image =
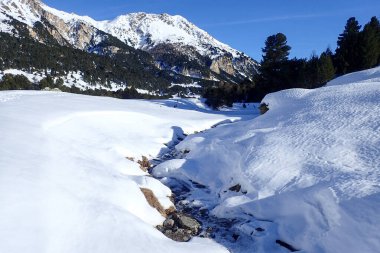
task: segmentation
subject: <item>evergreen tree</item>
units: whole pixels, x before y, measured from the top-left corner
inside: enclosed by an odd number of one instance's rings
[[[0,90],[30,90],[38,88],[32,83],[28,80],[28,78],[23,75],[19,75],[5,74],[0,82]]]
[[[281,33],[276,34],[268,37],[265,42],[265,46],[262,50],[263,54],[263,59],[261,63],[260,72],[260,83],[266,87],[270,87],[268,91],[275,91],[284,88],[287,84],[282,83],[286,78],[286,68],[284,68],[288,60],[289,52],[291,47],[287,45],[287,39],[285,35]]]
[[[291,47],[287,45],[287,39],[285,35],[281,33],[277,33],[276,35],[269,36],[265,42],[265,48],[262,49],[263,55],[263,59],[262,64],[268,64],[281,63],[287,60],[288,58]]]
[[[342,34],[340,34],[338,40],[337,44],[338,46],[336,50],[336,60],[337,70],[339,74],[343,74],[355,71],[359,69],[360,63],[359,64],[360,58],[359,41],[360,29],[361,27],[358,22],[354,17],[350,17],[347,21],[345,28]]]
[[[319,67],[320,63],[319,58],[314,52],[308,61],[306,69],[306,81],[305,88],[313,88],[317,86],[318,86],[319,80]]]
[[[322,85],[323,84],[327,83],[329,81],[334,78],[335,74],[335,69],[333,63],[332,57],[332,53],[330,49],[327,49],[326,51],[321,54],[319,58],[318,71],[318,83]]]
[[[361,34],[360,39],[360,55],[361,53],[360,69],[366,69],[371,68],[375,66],[379,63],[380,57],[380,25],[379,21],[376,17],[372,17],[370,22],[365,25]]]

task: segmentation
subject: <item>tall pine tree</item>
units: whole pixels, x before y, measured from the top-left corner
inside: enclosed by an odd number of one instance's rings
[[[281,33],[276,34],[268,37],[265,42],[265,46],[262,50],[263,54],[263,59],[261,63],[260,72],[260,83],[269,91],[274,91],[285,88],[286,84],[282,83],[286,78],[286,72],[284,68],[288,60],[289,52],[291,47],[287,45],[287,39],[285,35]]]
[[[360,69],[366,69],[371,68],[379,64],[380,56],[380,25],[379,21],[376,17],[372,17],[370,22],[365,25],[361,33],[360,40]]]
[[[336,50],[336,57],[335,62],[336,60],[337,71],[339,74],[343,74],[355,71],[359,69],[360,63],[360,50],[359,43],[360,29],[361,27],[358,22],[354,17],[350,17],[347,21],[345,28],[342,34],[340,34],[338,40],[337,44],[338,46]]]

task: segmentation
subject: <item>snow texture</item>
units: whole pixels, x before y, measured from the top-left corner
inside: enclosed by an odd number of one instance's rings
[[[225,113],[215,113],[196,107],[195,103],[184,101],[177,101],[177,108],[173,108],[171,101],[149,101],[123,100],[101,97],[94,97],[56,92],[30,91],[1,91],[0,96],[0,235],[1,241],[0,252],[103,252],[190,252],[207,250],[207,252],[227,252],[223,247],[208,239],[196,238],[185,244],[171,241],[153,227],[159,224],[165,219],[148,204],[140,190],[141,187],[151,189],[166,209],[172,205],[169,199],[171,190],[141,170],[136,162],[144,155],[151,158],[167,148],[163,145],[170,142],[185,133],[204,130],[226,119],[239,120],[240,116],[232,116]],[[134,158],[135,162],[129,161],[127,157]]]
[[[281,240],[304,252],[340,252],[351,253],[362,252],[371,253],[378,252],[380,247],[380,144],[380,67],[344,76],[330,82],[328,86],[313,90],[291,89],[267,95],[263,101],[269,105],[269,112],[255,119],[221,126],[206,132],[191,136],[177,146],[177,150],[188,153],[186,158],[162,164],[155,168],[154,175],[162,177],[175,177],[192,180],[206,186],[211,190],[208,196],[196,196],[195,199],[213,199],[213,203],[208,206],[217,217],[243,220],[232,229],[237,229],[241,233],[255,237],[254,244],[248,249],[241,249],[236,252],[287,252],[274,241]],[[238,184],[242,187],[238,194],[228,189]],[[258,235],[257,227],[264,228],[264,232]]]

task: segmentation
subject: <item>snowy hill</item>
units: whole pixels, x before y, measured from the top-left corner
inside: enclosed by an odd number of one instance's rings
[[[181,130],[187,133],[203,130],[228,118],[237,120],[241,117],[211,113],[199,108],[193,103],[177,100],[177,109],[169,105],[174,101],[150,101],[122,100],[51,92],[3,91],[0,95],[0,136],[1,140],[0,155],[0,237],[4,238],[0,246],[0,252],[126,252],[188,252],[201,251],[207,248],[207,252],[227,252],[223,247],[208,239],[196,238],[186,244],[173,242],[153,227],[165,220],[145,199],[139,188],[151,189],[166,209],[173,205],[169,198],[172,192],[168,188],[139,168],[138,164],[125,158],[141,159],[142,154],[151,158],[166,148],[164,144],[176,140],[177,136],[182,136]]]
[[[2,32],[15,33],[15,27],[12,21],[14,19],[27,25],[31,36],[40,41],[41,39],[36,30],[35,24],[39,23],[62,45],[70,45],[76,48],[91,52],[104,53],[104,44],[107,44],[107,51],[117,52],[118,44],[108,45],[110,40],[108,35],[112,35],[123,43],[136,49],[141,49],[150,53],[155,60],[157,67],[164,70],[169,70],[185,76],[210,80],[218,80],[223,79],[234,82],[247,78],[251,78],[256,73],[257,63],[246,55],[220,42],[181,16],[171,16],[167,14],[157,14],[135,13],[120,16],[110,21],[96,21],[90,17],[71,14],[51,8],[38,0],[1,0],[0,7],[0,27]]]
[[[217,217],[234,219],[235,223],[231,230],[236,234],[245,235],[236,241],[244,246],[244,241],[251,236],[252,242],[249,251],[240,248],[235,252],[288,252],[279,242],[283,242],[302,252],[353,252],[375,253],[380,247],[380,237],[379,233],[380,221],[380,141],[380,68],[350,74],[330,82],[329,86],[313,90],[295,89],[287,90],[267,95],[263,101],[269,105],[269,112],[253,120],[223,126],[198,135],[191,136],[177,146],[178,151],[188,153],[186,157],[164,163],[155,168],[154,174],[161,177],[168,176],[192,181],[206,186],[208,190],[203,192],[197,191],[187,199],[190,204],[193,200],[205,208],[210,208]]]

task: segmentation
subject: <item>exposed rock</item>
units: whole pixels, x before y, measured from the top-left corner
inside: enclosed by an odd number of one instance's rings
[[[234,233],[232,236],[232,237],[236,242],[240,236],[240,235]]]
[[[185,242],[190,240],[192,236],[198,235],[201,229],[201,225],[198,221],[191,217],[182,213],[173,213],[164,221],[162,225],[157,226],[157,229],[169,238],[176,241]]]
[[[166,216],[164,217],[169,217],[167,216],[171,215],[176,212],[176,210],[174,206],[171,206],[171,207],[165,210],[165,212]],[[173,204],[175,201],[172,195],[171,197],[170,195],[169,199],[170,199]]]
[[[213,71],[218,74],[221,74],[222,72],[222,71],[227,73],[231,75],[233,75],[235,74],[235,70],[233,65],[233,61],[232,57],[231,57],[221,56],[223,57],[219,57],[212,61],[210,68]]]
[[[240,192],[241,188],[241,185],[239,184],[237,184],[229,188],[230,191],[239,192]]]
[[[173,215],[173,218],[176,222],[180,228],[186,229],[191,231],[193,235],[197,235],[201,228],[201,224],[195,219],[187,215],[181,213],[177,213]]]
[[[163,217],[166,217],[166,213],[164,208],[163,208],[161,204],[158,200],[156,196],[154,194],[152,190],[145,188],[140,188],[150,206],[151,206],[157,210]]]
[[[164,228],[169,229],[173,228],[173,227],[175,223],[176,222],[172,219],[169,218],[165,220],[163,224]]]
[[[299,250],[295,248],[291,245],[281,240],[276,240],[276,243],[292,252],[294,252],[299,251]]]
[[[145,172],[149,171],[148,170],[151,166],[151,164],[147,157],[143,156],[142,155],[142,160],[140,160],[139,159],[138,164],[140,164],[140,168]]]
[[[177,229],[176,231],[168,230],[167,230],[163,233],[169,238],[175,241],[184,242],[186,242],[190,240],[191,239],[191,235],[186,230],[182,229]]]
[[[262,105],[261,103],[259,107],[260,113],[261,115],[265,114],[269,109],[268,104],[262,103]]]

